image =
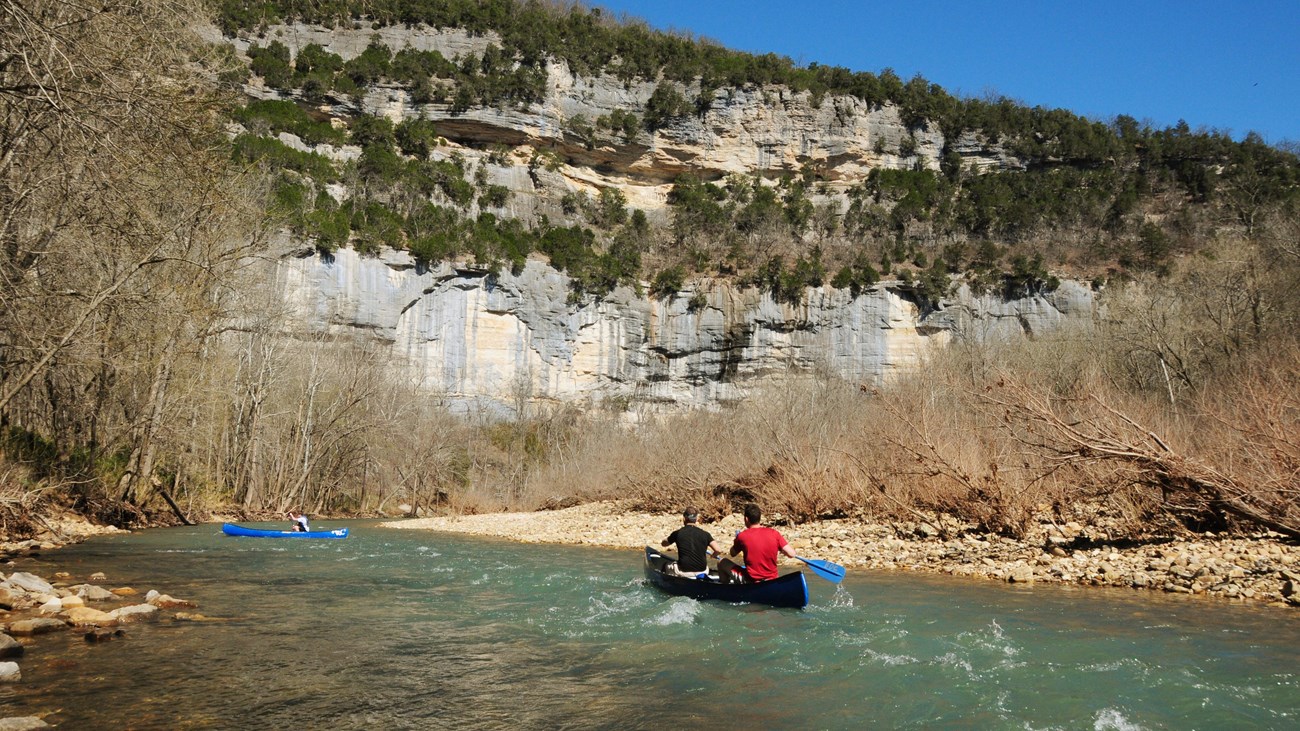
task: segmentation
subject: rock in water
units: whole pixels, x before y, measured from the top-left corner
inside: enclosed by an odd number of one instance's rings
[[[21,657],[25,651],[25,647],[7,634],[0,633],[0,658]]]

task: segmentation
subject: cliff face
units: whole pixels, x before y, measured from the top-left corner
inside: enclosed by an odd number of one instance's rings
[[[420,117],[433,121],[450,143],[432,153],[435,159],[457,154],[474,165],[484,165],[491,183],[510,189],[510,202],[496,213],[533,222],[543,213],[553,221],[566,219],[558,203],[565,193],[620,189],[630,205],[662,221],[673,179],[684,172],[709,180],[737,174],[779,177],[814,166],[824,184],[811,200],[847,208],[846,190],[862,181],[872,168],[937,168],[944,141],[938,129],[907,130],[893,104],[874,107],[850,95],[817,98],[780,87],[719,89],[706,112],[674,118],[653,133],[641,130],[630,138],[616,132],[597,130],[592,139],[581,139],[572,129],[577,118],[592,126],[598,118],[618,112],[641,112],[657,85],[647,82],[626,82],[610,75],[579,76],[561,62],[549,62],[544,101],[524,107],[477,107],[454,114],[448,103],[416,104],[405,89],[380,84],[370,88],[358,104],[339,99],[318,106],[322,113],[341,118],[360,112],[400,120]],[[421,27],[347,28],[327,29],[302,25],[270,27],[261,43],[273,39],[284,43],[295,56],[307,44],[317,44],[346,60],[354,59],[375,39],[395,50],[437,51],[449,60],[482,53],[488,46],[501,43],[491,33],[475,37],[458,30]],[[1022,162],[969,133],[949,146],[970,167],[1018,168]],[[534,150],[554,151],[563,163],[550,170],[530,163]],[[496,144],[512,148],[509,162],[490,161],[486,148]],[[359,148],[317,149],[339,159],[357,156]],[[253,95],[273,97],[279,93],[254,85],[248,89]],[[249,39],[225,39],[246,52]],[[681,90],[690,99],[700,90],[693,86]],[[281,135],[286,143],[302,145],[290,135]]]
[[[767,294],[717,281],[696,281],[672,299],[649,299],[623,287],[604,297],[571,305],[568,277],[539,261],[530,261],[519,275],[489,273],[445,264],[423,271],[406,253],[389,251],[372,259],[345,248],[330,258],[304,252],[281,259],[276,278],[306,328],[331,331],[363,330],[391,345],[395,362],[426,387],[460,401],[506,404],[518,398],[659,403],[698,408],[738,399],[756,382],[824,368],[857,382],[875,383],[914,366],[927,351],[957,338],[996,338],[1045,331],[1092,314],[1091,290],[1071,282],[1049,295],[1011,302],[962,291],[933,311],[922,313],[899,286],[881,284],[858,295],[828,287],[807,290],[800,306],[779,303]],[[820,182],[811,201],[844,211],[848,192],[874,168],[937,167],[944,141],[938,130],[907,130],[894,106],[872,107],[853,97],[814,97],[775,87],[718,90],[706,112],[671,119],[656,131],[575,133],[575,119],[590,123],[608,114],[643,110],[656,85],[574,74],[560,62],[547,66],[546,95],[540,104],[452,111],[448,104],[416,104],[404,88],[380,85],[369,88],[360,100],[333,99],[316,110],[337,120],[357,113],[433,120],[446,142],[432,152],[434,159],[456,159],[491,183],[511,191],[505,205],[490,212],[528,222],[571,220],[561,204],[565,195],[615,188],[653,221],[668,220],[667,200],[674,178],[685,172],[710,180],[738,174],[775,178],[816,166]],[[328,29],[291,25],[271,28],[260,42],[279,39],[294,53],[314,43],[348,61],[377,39],[393,49],[437,51],[450,60],[482,52],[497,38],[418,27]],[[969,166],[1009,168],[1021,163],[972,134],[948,144]],[[279,135],[284,143],[344,160],[360,155],[358,147],[307,146],[290,134]],[[279,96],[255,81],[247,90],[255,96]],[[549,164],[538,164],[537,151],[553,153]],[[242,52],[250,41],[232,39]],[[479,201],[463,212],[478,215]]]
[[[853,381],[873,384],[914,366],[927,351],[957,338],[994,339],[1048,331],[1071,321],[1088,321],[1094,306],[1090,289],[1069,281],[1050,294],[1019,300],[972,296],[966,290],[926,316],[897,289],[883,284],[857,296],[827,287],[808,290],[801,306],[776,303],[765,293],[707,281],[667,301],[641,298],[625,287],[600,300],[580,305],[568,304],[568,278],[541,262],[531,260],[519,275],[459,269],[447,264],[423,271],[403,252],[370,258],[345,249],[329,259],[310,252],[280,260],[276,279],[306,327],[336,333],[360,329],[391,345],[394,363],[425,387],[457,401],[504,405],[519,397],[613,403],[652,402],[684,407],[709,406],[739,398],[755,384],[824,368]],[[707,304],[693,309],[689,304],[697,290]]]

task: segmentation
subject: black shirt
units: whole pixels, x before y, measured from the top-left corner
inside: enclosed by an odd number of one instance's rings
[[[667,539],[668,543],[677,545],[679,557],[678,566],[680,570],[686,572],[705,571],[707,567],[707,549],[713,538],[709,533],[694,525],[688,524],[670,534]]]

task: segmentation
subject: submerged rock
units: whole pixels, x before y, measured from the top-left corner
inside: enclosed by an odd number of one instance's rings
[[[118,619],[111,613],[87,607],[79,607],[65,611],[64,616],[68,624],[77,627],[84,627],[88,626],[101,627],[117,625]]]
[[[161,594],[155,591],[150,591],[147,596],[146,602],[161,609],[178,608],[193,608],[197,607],[197,603],[186,600],[177,599],[165,594]]]
[[[26,717],[13,717],[0,719],[0,731],[35,731],[39,729],[46,729],[52,727],[39,717],[31,716]]]
[[[7,634],[0,633],[0,658],[21,657],[25,651],[25,647]]]
[[[26,597],[26,592],[15,587],[7,586],[0,584],[0,609],[10,610],[15,608],[15,605]]]
[[[67,624],[62,619],[48,618],[35,618],[31,619],[21,620],[8,624],[8,633],[16,636],[31,636],[48,633],[66,628]]]
[[[110,630],[96,628],[84,634],[83,639],[89,643],[102,643],[117,638],[125,636],[125,631],[120,629]]]

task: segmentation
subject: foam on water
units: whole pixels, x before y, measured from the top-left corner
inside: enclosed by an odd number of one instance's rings
[[[1020,651],[1016,645],[1008,639],[1006,632],[994,618],[986,627],[978,631],[961,633],[957,636],[959,643],[973,652],[984,654],[991,653],[1008,659],[1016,657]]]
[[[957,668],[973,674],[974,669],[969,660],[955,653],[950,652],[936,658],[936,662],[941,665]]]
[[[644,624],[663,626],[693,623],[700,612],[700,605],[697,601],[678,597],[668,602],[662,612],[646,620]]]
[[[588,613],[577,621],[589,625],[603,623],[612,616],[625,615],[639,606],[643,602],[634,593],[621,593],[611,594],[607,593],[601,596],[593,596],[590,601]]]
[[[1086,664],[1079,667],[1079,670],[1083,672],[1112,672],[1130,669],[1136,669],[1140,670],[1144,668],[1144,664],[1135,658],[1120,658],[1107,662]]]
[[[1127,719],[1119,709],[1107,708],[1100,711],[1095,718],[1093,726],[1094,731],[1144,731],[1144,727]]]
[[[852,595],[841,585],[837,585],[835,592],[828,603],[828,606],[832,608],[850,608],[854,607],[854,601]]]
[[[910,664],[917,662],[916,658],[905,655],[898,655],[880,652],[874,650],[870,648],[864,648],[863,652],[863,656],[872,660],[879,664],[887,667]]]

